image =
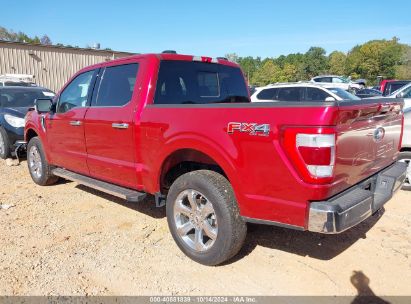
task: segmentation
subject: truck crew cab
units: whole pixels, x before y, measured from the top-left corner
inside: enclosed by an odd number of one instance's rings
[[[60,176],[132,201],[141,201],[147,193],[155,195],[156,206],[165,205],[169,227],[175,241],[182,251],[193,260],[206,265],[217,265],[229,259],[239,251],[245,239],[248,222],[278,225],[295,229],[326,233],[338,233],[356,225],[379,210],[401,186],[405,178],[406,164],[396,162],[401,144],[402,120],[402,101],[397,99],[359,101],[251,103],[244,77],[238,65],[221,58],[200,57],[167,53],[138,55],[91,66],[83,69],[73,76],[53,100],[37,99],[36,109],[26,115],[25,138],[28,144],[28,167],[33,180],[40,185],[52,185]]]

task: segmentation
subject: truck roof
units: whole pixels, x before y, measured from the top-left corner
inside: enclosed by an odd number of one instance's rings
[[[111,60],[104,62],[88,66],[80,70],[82,71],[98,67],[106,66],[116,62],[121,62],[133,59],[143,59],[156,58],[160,60],[168,60],[191,61],[200,61],[226,65],[228,66],[239,67],[237,63],[230,61],[225,58],[221,57],[215,57],[188,55],[183,54],[167,53],[149,53],[145,54],[138,54]]]

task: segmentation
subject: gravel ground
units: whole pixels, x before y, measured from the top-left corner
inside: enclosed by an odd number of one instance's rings
[[[0,295],[343,295],[372,294],[379,295],[411,295],[411,192],[400,191],[386,206],[386,213],[381,217],[372,217],[353,229],[339,235],[324,235],[295,231],[269,226],[249,225],[249,231],[244,248],[235,259],[220,267],[208,267],[192,262],[178,249],[168,231],[164,208],[156,209],[152,196],[138,204],[132,204],[73,183],[64,181],[49,187],[41,187],[34,184],[28,174],[26,161],[15,167],[6,166],[6,161],[0,161],[0,203],[5,209],[0,209]]]

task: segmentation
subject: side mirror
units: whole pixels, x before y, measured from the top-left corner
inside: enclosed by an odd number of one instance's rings
[[[40,114],[42,113],[46,113],[50,112],[53,103],[51,98],[39,98],[35,100],[35,108],[36,112]]]
[[[397,94],[396,97],[397,98],[404,98],[405,95],[404,92],[401,92]]]
[[[325,101],[328,102],[332,102],[337,100],[333,97],[329,96],[330,97],[326,97]]]

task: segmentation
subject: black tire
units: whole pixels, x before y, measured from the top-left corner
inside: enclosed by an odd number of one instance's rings
[[[32,178],[35,183],[39,185],[44,186],[51,185],[57,182],[59,178],[53,175],[52,172],[53,167],[48,164],[41,141],[38,137],[33,137],[29,142],[27,148],[27,162],[29,171]],[[36,166],[33,164],[36,162]]]
[[[228,180],[220,174],[209,170],[199,170],[184,174],[175,180],[171,187],[167,197],[167,202],[166,209],[168,225],[172,235],[179,248],[191,259],[201,264],[211,266],[220,264],[228,260],[238,253],[242,246],[246,237],[247,229],[246,224],[240,215],[238,205],[232,188]],[[213,208],[212,218],[205,219],[197,217],[197,223],[208,223],[211,219],[217,228],[216,238],[207,240],[213,244],[207,249],[202,251],[194,249],[187,244],[177,231],[177,217],[175,208],[183,194],[188,191],[193,191],[201,196],[196,196],[196,201],[200,207],[206,202],[210,202]],[[208,236],[205,229],[196,227],[201,230],[202,239],[201,244]],[[194,236],[197,229],[193,228]],[[191,217],[187,217],[187,221],[195,216]],[[184,237],[187,239],[189,234]]]
[[[11,149],[9,139],[7,134],[5,130],[1,127],[0,128],[0,158],[2,159],[6,159],[10,157],[11,157]]]
[[[402,161],[407,163],[409,167],[408,168],[408,173],[404,184],[402,188],[402,190],[404,190],[411,191],[411,178],[410,173],[411,167],[411,151],[405,151],[401,152],[398,158],[398,160]]]

